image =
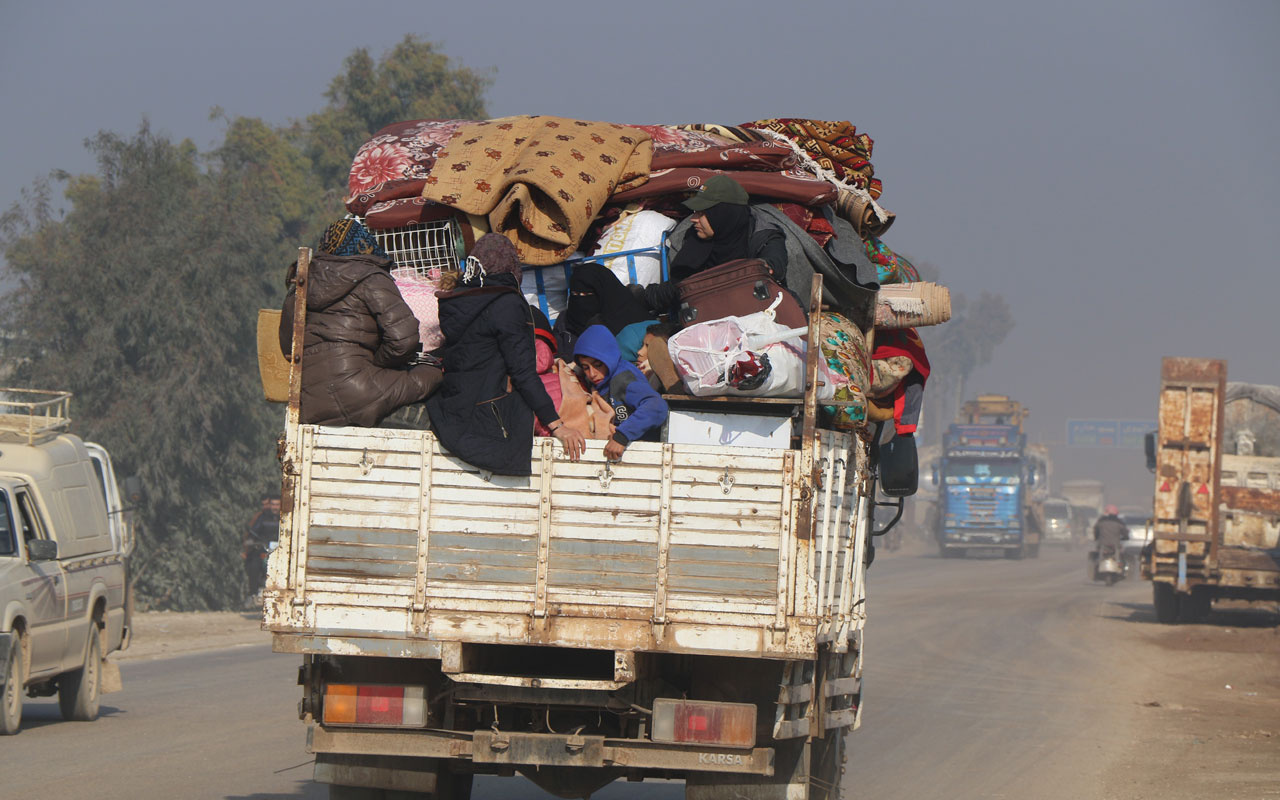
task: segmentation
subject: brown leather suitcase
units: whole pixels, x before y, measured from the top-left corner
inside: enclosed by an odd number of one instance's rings
[[[738,259],[702,271],[678,283],[676,287],[679,295],[679,323],[685,325],[732,316],[743,316],[767,309],[781,292],[783,296],[781,303],[775,311],[778,323],[794,328],[807,326],[807,317],[796,297],[774,281],[769,266],[762,259]]]

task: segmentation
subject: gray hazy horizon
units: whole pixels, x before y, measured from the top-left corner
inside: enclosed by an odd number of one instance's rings
[[[1228,357],[1230,380],[1280,384],[1276,305],[1280,292],[1271,237],[1279,213],[1280,150],[1268,141],[1280,125],[1279,3],[1158,1],[1042,4],[987,0],[964,4],[733,3],[343,4],[328,2],[225,3],[194,8],[147,2],[23,4],[5,0],[6,44],[0,55],[3,151],[0,155],[0,202],[7,208],[32,181],[52,170],[93,171],[82,141],[102,129],[132,134],[145,116],[155,130],[207,149],[221,138],[222,123],[209,119],[211,107],[281,125],[323,107],[325,89],[353,48],[367,47],[376,58],[409,32],[438,43],[457,63],[496,73],[486,101],[492,116],[541,113],[633,123],[736,122],[780,116],[849,120],[876,141],[873,163],[885,186],[881,203],[899,216],[884,240],[912,258],[938,265],[944,283],[972,298],[988,290],[1006,297],[1018,323],[991,363],[969,380],[969,392],[1007,393],[1031,406],[1031,438],[1058,444],[1067,418],[1151,419],[1162,355]],[[1149,504],[1151,486],[1138,452],[1055,448],[1056,479],[1103,477],[1121,502]]]

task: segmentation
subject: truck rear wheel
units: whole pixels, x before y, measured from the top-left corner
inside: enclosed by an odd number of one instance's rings
[[[84,665],[80,669],[67,673],[60,678],[58,684],[59,705],[62,717],[69,721],[91,721],[97,718],[100,706],[101,682],[102,671],[101,666],[102,655],[100,630],[95,619],[90,625],[88,640],[86,644]]]
[[[11,640],[11,645],[6,659],[7,663],[6,676],[3,686],[0,686],[0,735],[13,735],[19,732],[21,726],[23,681],[22,670],[23,664],[21,639],[15,634]]]
[[[1190,594],[1179,597],[1179,619],[1185,623],[1196,623],[1204,621],[1208,616],[1211,610],[1211,596],[1205,587],[1194,587]]]
[[[1179,620],[1179,602],[1175,591],[1172,585],[1164,582],[1153,582],[1153,604],[1157,621],[1162,624],[1175,625]]]
[[[824,739],[814,741],[811,745],[809,779],[809,800],[841,800],[841,786],[846,758],[845,751],[846,728],[840,728],[828,732]]]
[[[474,775],[465,773],[456,773],[442,768],[437,778],[437,789],[435,793],[426,793],[366,787],[358,787],[330,784],[328,788],[328,800],[428,800],[470,800],[472,791]]]
[[[469,800],[470,796],[470,782],[465,795],[435,793],[427,794],[415,792],[362,787],[351,787],[331,784],[329,788],[329,800],[428,800]]]
[[[693,773],[686,779],[685,800],[840,800],[845,758],[845,728],[828,731],[826,738],[811,743],[801,740],[788,740],[775,743],[775,775],[769,776],[717,773]]]

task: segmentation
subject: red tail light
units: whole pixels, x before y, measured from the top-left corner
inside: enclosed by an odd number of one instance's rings
[[[322,721],[324,725],[346,725],[380,727],[426,727],[425,687],[418,686],[362,684],[327,684],[325,688]]]
[[[685,744],[703,744],[745,748],[754,747],[757,706],[750,704],[702,702],[662,698],[654,700],[652,740],[662,742]]]

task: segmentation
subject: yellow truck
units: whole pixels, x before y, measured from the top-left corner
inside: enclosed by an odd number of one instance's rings
[[[1153,539],[1143,552],[1143,576],[1152,582],[1155,613],[1162,624],[1203,620],[1215,599],[1280,602],[1280,387],[1228,383],[1225,360],[1165,358],[1162,366],[1158,431],[1146,437],[1147,465],[1155,474]]]

